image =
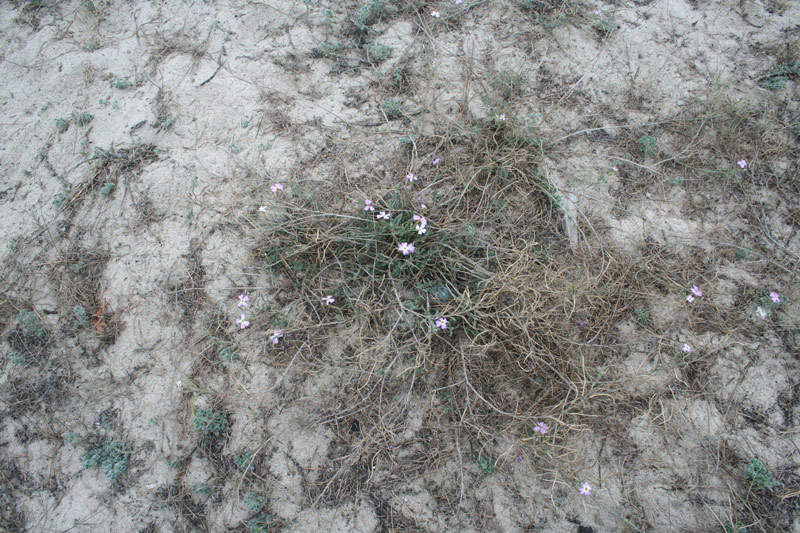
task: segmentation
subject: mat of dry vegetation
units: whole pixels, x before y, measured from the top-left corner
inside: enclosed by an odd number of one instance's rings
[[[285,531],[800,532],[800,290],[800,7],[786,0],[700,2],[644,0],[609,3],[563,0],[346,0],[194,2],[125,0],[19,1],[0,3],[0,141],[0,529],[4,531]]]

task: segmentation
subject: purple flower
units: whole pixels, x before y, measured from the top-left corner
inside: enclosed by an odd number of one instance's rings
[[[695,300],[694,296],[690,294],[691,295],[687,295],[686,298],[687,302],[691,303],[695,301]]]
[[[578,323],[579,327],[584,327],[588,326],[589,323],[588,320],[584,320],[586,319],[582,320]]]
[[[247,328],[250,324],[250,323],[246,318],[246,314],[242,313],[240,318],[236,319],[236,323],[238,326],[239,324],[241,329],[243,329]]]
[[[738,160],[737,165],[741,167],[740,168],[744,169],[747,168],[748,164],[746,160],[747,159],[743,159],[739,161]]]
[[[443,317],[441,317],[436,319],[435,323],[436,327],[440,328],[440,329],[444,330],[448,329],[448,319]]]
[[[692,294],[698,297],[704,296],[702,291],[697,285],[693,285],[690,290]]]
[[[437,158],[433,160],[431,164],[434,165],[434,166],[439,164],[441,160],[439,159],[441,158]]]
[[[373,202],[369,199],[365,199],[364,202],[365,205],[364,210],[367,211],[374,211],[375,207],[371,205],[372,203]]]
[[[435,18],[440,18],[440,14],[439,12],[434,10],[435,11],[431,11],[431,16]]]
[[[278,190],[284,190],[284,185],[280,183],[276,183],[272,185],[271,184],[270,188],[272,192],[277,194]]]
[[[391,215],[390,214],[390,213],[384,211],[380,211],[376,216],[376,217],[378,220],[382,219],[389,220]]]
[[[549,427],[546,423],[542,422],[537,422],[534,426],[533,431],[542,435],[545,435],[549,431]]]
[[[778,292],[773,291],[771,292],[770,293],[770,297],[772,301],[772,302],[777,304],[781,303],[781,298]]]
[[[243,294],[239,294],[238,297],[237,307],[248,307],[249,305],[249,296]]]
[[[587,496],[591,494],[592,489],[591,485],[587,482],[584,482],[580,489],[579,490],[580,494],[583,495]]]
[[[329,305],[335,302],[335,299],[330,295],[328,295],[321,299],[325,303],[325,305]]]
[[[401,252],[405,256],[410,254],[414,252],[416,249],[413,243],[403,242],[398,245],[398,251]]]
[[[274,330],[274,332],[269,338],[272,344],[273,344],[277,345],[281,337],[285,336],[284,335],[282,331],[282,330],[277,329],[279,330]]]
[[[406,180],[412,183],[418,180],[418,178],[411,172],[409,172],[406,176]]]
[[[684,343],[681,349],[685,353],[691,353],[693,350],[692,346],[690,344],[686,343]]]

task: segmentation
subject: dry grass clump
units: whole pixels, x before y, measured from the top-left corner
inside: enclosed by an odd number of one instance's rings
[[[633,290],[626,262],[595,242],[572,250],[562,230],[561,195],[536,172],[545,148],[536,136],[504,121],[492,121],[459,135],[444,134],[428,139],[437,164],[412,166],[410,174],[388,188],[363,197],[346,190],[323,195],[278,192],[276,211],[262,224],[263,235],[253,248],[258,261],[276,276],[276,301],[294,299],[292,319],[286,322],[287,339],[312,329],[316,334],[303,336],[314,354],[323,352],[330,336],[347,332],[358,370],[344,392],[353,394],[351,413],[377,400],[388,376],[403,377],[411,393],[416,383],[428,394],[447,389],[458,416],[487,431],[542,419],[559,420],[587,409],[583,402],[597,390],[589,382],[606,355],[601,347],[614,338],[614,323],[631,308]],[[332,211],[332,198],[344,195],[351,201]],[[414,244],[413,254],[401,254],[403,243]],[[337,300],[326,306],[322,299],[329,294]],[[391,214],[388,220],[376,216],[382,212]]]

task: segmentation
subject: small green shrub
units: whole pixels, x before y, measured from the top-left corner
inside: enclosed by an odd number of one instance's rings
[[[251,465],[253,456],[252,452],[248,450],[244,450],[241,454],[234,459],[234,463],[240,471],[246,471]]]
[[[376,62],[382,62],[386,60],[391,56],[393,49],[392,47],[377,43],[368,47],[368,52],[370,59]]]
[[[8,357],[12,364],[20,366],[24,366],[27,361],[25,357],[17,351],[13,351],[8,353]]]
[[[110,479],[115,479],[127,469],[132,451],[129,445],[123,442],[115,440],[103,439],[93,446],[89,448],[82,458],[82,463],[85,469],[92,468],[99,465],[106,477]]]
[[[66,196],[62,193],[57,193],[54,198],[52,202],[52,203],[56,208],[60,208],[66,201],[67,200]]]
[[[752,459],[745,467],[744,477],[758,490],[763,492],[778,485],[779,483],[766,468],[760,460],[756,459]]]
[[[337,53],[342,49],[342,42],[337,42],[333,43],[328,41],[326,41],[315,47],[311,52],[311,56],[317,58],[329,58],[333,56]]]
[[[645,155],[653,155],[657,152],[657,148],[656,139],[650,136],[642,136],[637,140],[637,144],[639,151]]]
[[[56,119],[55,120],[55,125],[58,132],[61,133],[65,132],[69,127],[69,120],[64,118],[58,118]]]
[[[94,119],[94,115],[87,113],[83,113],[79,114],[72,112],[71,119],[76,122],[79,126],[83,126],[89,123]]]
[[[238,355],[232,347],[228,346],[221,350],[220,355],[222,358],[228,361],[235,361],[238,359]]]
[[[245,494],[244,501],[245,505],[252,511],[257,513],[263,508],[266,503],[266,499],[257,495],[252,492],[248,492]]]
[[[364,31],[366,26],[374,24],[380,20],[382,16],[386,13],[387,9],[386,3],[382,0],[373,0],[368,4],[362,6],[359,10],[356,17],[356,24]]]
[[[88,323],[89,317],[87,312],[85,308],[81,305],[77,305],[73,307],[73,312],[77,320],[84,324]]]
[[[99,193],[101,197],[106,198],[112,194],[116,187],[116,184],[112,182],[105,182]]]
[[[46,336],[46,331],[36,314],[25,310],[20,310],[16,320],[26,334],[34,335],[42,339]]]
[[[133,83],[126,78],[117,78],[111,83],[114,88],[123,90],[132,87]]]
[[[610,36],[612,33],[618,29],[618,25],[610,19],[603,17],[594,24],[595,30],[603,36],[606,37]]]
[[[493,462],[489,459],[480,456],[476,462],[477,467],[485,474],[494,474],[495,472]]]
[[[217,412],[211,409],[200,409],[195,413],[194,423],[195,427],[206,435],[210,435],[219,436],[224,432],[227,426],[227,416],[223,413]]]
[[[790,78],[800,75],[800,63],[794,61],[789,63],[773,67],[765,72],[759,79],[758,85],[769,90],[778,90],[786,86]]]
[[[725,533],[747,533],[746,528],[741,524],[737,522],[736,524],[731,523],[725,524]]]
[[[389,98],[381,104],[382,109],[387,118],[387,119],[391,120],[399,118],[402,116],[402,103],[398,100],[394,98]]]

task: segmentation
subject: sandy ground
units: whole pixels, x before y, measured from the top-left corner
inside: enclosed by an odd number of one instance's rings
[[[478,1],[387,4],[374,20],[362,18],[372,4],[325,2],[158,2],[112,1],[4,2],[0,5],[0,234],[4,240],[0,320],[4,340],[0,384],[0,528],[12,531],[633,531],[724,531],[727,524],[749,531],[800,531],[797,515],[800,468],[797,277],[800,217],[797,189],[800,128],[800,77],[792,73],[780,89],[763,87],[767,69],[800,60],[800,7],[789,1],[742,2],[640,1],[615,3]],[[448,412],[443,394],[413,394],[400,412],[350,415],[355,377],[347,331],[332,336],[321,353],[306,353],[299,342],[276,352],[267,339],[274,326],[255,310],[278,306],[274,276],[254,262],[250,248],[267,210],[277,209],[283,195],[336,186],[350,200],[385,188],[427,157],[401,142],[477,121],[496,120],[501,109],[506,119],[537,132],[550,148],[541,170],[606,244],[638,260],[649,249],[670,257],[685,285],[665,284],[642,296],[642,313],[610,325],[616,336],[601,380],[626,401],[588,417],[557,438],[568,454],[532,452],[520,434],[499,431],[483,440]],[[199,443],[196,415],[202,408],[225,414],[226,425],[210,445]],[[115,477],[86,461],[90,449],[115,441],[122,471]],[[742,474],[750,459],[762,460],[779,484],[756,494]],[[238,293],[249,294],[253,322],[247,330],[236,329]],[[213,340],[223,332],[236,345],[236,360],[226,360]],[[386,100],[402,101],[403,118],[388,120]],[[685,298],[694,283],[704,291],[689,312]],[[756,184],[742,194],[731,175]],[[781,305],[769,305],[768,292],[780,293]],[[588,496],[577,491],[585,480],[594,487]],[[679,350],[682,343],[692,344],[692,358]],[[491,456],[493,474],[478,462]],[[376,44],[392,48],[383,61]]]

